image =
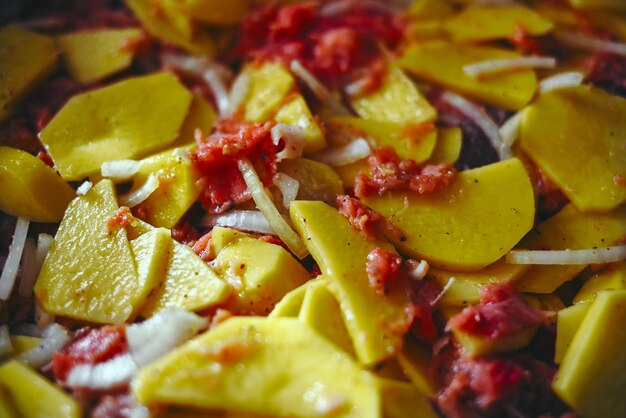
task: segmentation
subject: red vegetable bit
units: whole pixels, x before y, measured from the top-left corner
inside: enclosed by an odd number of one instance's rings
[[[215,259],[216,255],[213,248],[211,236],[212,236],[212,231],[209,231],[197,240],[192,247],[192,249],[203,261],[207,262],[211,261]]]
[[[403,260],[400,256],[393,252],[388,251],[379,247],[377,247],[368,254],[366,264],[366,269],[369,280],[370,287],[374,288],[378,293],[383,294],[387,293],[389,287],[389,283],[402,274]]]
[[[405,235],[400,229],[396,227],[384,217],[377,212],[369,208],[357,199],[346,195],[341,195],[337,197],[337,203],[339,212],[348,219],[352,227],[363,234],[369,239],[375,239],[381,228],[402,241],[406,239]]]
[[[431,344],[435,342],[439,336],[439,330],[436,324],[433,316],[433,312],[435,307],[435,302],[441,292],[441,288],[437,280],[431,277],[418,281],[412,281],[413,293],[413,302],[415,317],[411,329],[412,333],[418,338]]]
[[[626,57],[605,53],[596,53],[588,60],[588,72],[587,79],[590,83],[595,84],[607,90],[612,93],[626,97]]]
[[[381,147],[374,150],[368,158],[370,176],[360,173],[355,180],[354,189],[356,197],[366,197],[373,194],[382,194],[387,191],[396,190],[410,190],[426,195],[434,193],[438,189],[447,187],[452,182],[456,175],[456,171],[451,164],[426,165],[421,167],[412,159],[401,161],[393,147]]]
[[[198,147],[190,153],[192,164],[202,175],[198,183],[202,190],[199,200],[206,209],[213,213],[220,213],[228,210],[250,198],[246,184],[237,166],[237,160],[247,156],[253,163],[261,179],[265,185],[272,185],[272,175],[277,171],[276,160],[277,146],[272,142],[271,132],[274,122],[251,124],[243,121],[235,116],[219,121],[212,134],[205,138],[197,137]]]
[[[81,364],[96,364],[104,362],[116,356],[127,352],[127,345],[125,333],[125,328],[122,323],[121,325],[107,326],[97,329],[84,329],[78,332],[76,338],[61,350],[53,355],[52,364],[54,374],[57,380],[64,381],[75,366]]]
[[[118,229],[123,228],[130,226],[134,218],[133,214],[128,207],[123,206],[118,209],[108,221],[107,224],[107,228],[109,235],[113,235]]]
[[[546,313],[532,308],[524,302],[510,284],[484,286],[481,292],[481,301],[479,305],[466,307],[463,311],[451,319],[446,326],[447,329],[455,329],[473,335],[477,335],[495,339],[518,332],[526,328],[543,323],[546,318]]]

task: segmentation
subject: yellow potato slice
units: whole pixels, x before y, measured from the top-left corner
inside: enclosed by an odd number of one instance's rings
[[[100,170],[101,162],[138,157],[171,144],[176,138],[188,110],[192,98],[191,94],[172,73],[164,72],[150,75],[127,79],[118,83],[72,97],[40,134],[40,138],[46,147],[62,177],[66,180],[79,180]]]
[[[559,187],[580,211],[610,211],[626,201],[626,148],[624,144],[626,136],[626,127],[623,122],[626,118],[626,100],[587,86],[582,86],[563,89],[559,89],[542,95],[525,111],[520,132],[520,143],[524,151]]]
[[[363,199],[364,203],[387,218],[405,233],[402,238],[388,236],[401,252],[415,259],[425,259],[434,266],[451,271],[477,271],[496,261],[509,251],[532,227],[535,212],[533,190],[527,174],[521,162],[517,158],[458,173],[453,183],[429,196],[421,195],[415,192],[388,192],[381,196],[374,195]]]
[[[460,128],[456,127],[451,127],[449,128],[440,128],[437,132],[437,141],[431,155],[427,161],[427,163],[432,164],[449,163],[454,164],[460,157],[462,145],[462,132]]]
[[[329,166],[314,160],[303,158],[295,158],[281,161],[278,166],[279,171],[295,179],[299,182],[299,187],[297,197],[298,200],[321,200],[331,205],[335,205],[337,195],[342,194],[344,191],[341,179],[335,170]]]
[[[594,300],[598,292],[605,290],[626,290],[626,262],[619,262],[614,267],[612,266],[601,272],[594,275],[587,279],[574,298],[572,302],[575,304]]]
[[[312,115],[302,95],[297,94],[279,109],[274,118],[275,122],[297,126],[303,129],[306,142],[304,149],[304,153],[312,153],[320,150],[326,147],[326,140],[320,127]]]
[[[277,111],[289,92],[295,88],[295,79],[288,70],[280,63],[267,62],[262,64],[249,64],[243,70],[242,75],[249,77],[249,88],[244,105],[244,118],[249,121],[254,122],[265,122]]]
[[[583,303],[579,303],[558,311],[557,318],[557,334],[555,348],[555,357],[554,359],[557,364],[560,364],[570,346],[573,339],[590,307],[591,303],[589,302],[585,302]]]

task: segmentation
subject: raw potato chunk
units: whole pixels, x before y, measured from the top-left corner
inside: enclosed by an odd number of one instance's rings
[[[471,304],[475,304],[480,302],[480,293],[481,287],[487,284],[502,283],[518,279],[531,267],[526,265],[507,264],[504,257],[494,263],[476,272],[452,272],[434,268],[429,268],[428,275],[435,277],[440,284],[442,288],[447,285],[450,279],[454,277],[454,281],[447,291],[441,299],[440,304],[446,306],[465,306]]]
[[[508,352],[520,349],[529,345],[533,338],[537,330],[537,326],[533,326],[511,334],[494,339],[484,336],[468,334],[454,329],[453,333],[465,353],[471,356],[475,357],[498,353]]]
[[[531,36],[538,36],[543,35],[552,30],[553,24],[531,9],[520,6],[508,6],[504,7],[490,6],[471,6],[445,22],[445,30],[454,41],[461,42],[471,42],[504,39],[513,36],[520,30]]]
[[[133,50],[125,46],[144,35],[139,29],[133,28],[129,29],[110,29],[76,32],[56,37],[57,44],[61,50],[66,67],[74,79],[83,84],[88,84],[99,80],[122,70],[130,66],[133,56]]]
[[[553,382],[553,387],[557,394],[579,415],[588,418],[626,417],[626,375],[624,371],[626,367],[626,327],[626,291],[606,291],[600,293],[587,312],[567,351]]]
[[[333,168],[317,161],[303,158],[294,158],[281,161],[278,166],[279,171],[295,179],[299,182],[299,186],[297,200],[321,200],[331,205],[335,205],[337,195],[342,194],[344,191],[341,179]]]
[[[91,174],[98,172],[103,162],[122,159],[135,158],[170,144],[176,139],[192,99],[191,93],[183,86],[173,74],[166,72],[127,79],[112,85],[72,97],[40,134],[40,139],[44,143],[63,179],[68,180],[79,180]]]
[[[531,70],[524,70],[511,73],[498,74],[483,78],[474,78],[466,74],[463,70],[463,65],[489,60],[520,57],[517,53],[498,48],[468,45],[456,45],[446,42],[436,41],[408,47],[399,61],[399,65],[416,76],[459,92],[470,97],[507,110],[521,110],[534,96],[537,85],[536,74]]]
[[[213,263],[215,270],[229,283],[234,287],[234,293],[229,301],[224,305],[227,309],[238,313],[266,315],[272,310],[274,306],[285,294],[311,279],[309,273],[292,257],[290,253],[280,246],[249,237],[242,237],[235,240],[221,249]]]
[[[289,92],[295,88],[295,79],[287,69],[280,63],[267,62],[260,64],[248,64],[244,69],[241,76],[245,76],[249,77],[249,87],[244,106],[244,118],[249,121],[254,122],[264,122],[270,118],[278,109],[287,96]]]
[[[89,322],[108,324],[124,322],[130,317],[141,296],[143,284],[138,276],[125,230],[122,226],[109,229],[108,223],[114,216],[118,208],[114,188],[110,181],[104,180],[92,187],[86,195],[78,197],[71,202],[62,221],[35,285],[35,295],[46,310],[54,314]]]
[[[428,418],[437,418],[438,416],[434,411],[428,399],[416,390],[414,386],[406,382],[390,379],[382,379],[377,379],[380,387],[383,405],[383,418],[407,418],[411,417]]]
[[[230,25],[238,23],[245,17],[248,10],[249,0],[229,0],[227,3],[222,0],[180,0],[176,6],[187,16],[191,19],[213,25]]]
[[[538,226],[519,244],[519,248],[533,249],[570,250],[609,246],[614,244],[626,234],[626,205],[606,214],[596,213],[581,213],[570,203],[555,215]],[[584,269],[586,265],[537,265],[530,268],[516,283],[516,289],[523,292],[538,293],[551,293],[564,283],[574,277]]]
[[[0,367],[0,391],[5,391],[18,417],[25,417],[78,418],[83,417],[80,405],[70,396],[40,375],[35,371],[19,362],[14,360],[7,363]],[[0,403],[4,399],[0,395]]]
[[[189,342],[142,370],[132,384],[132,391],[141,403],[149,406],[168,404],[209,409],[214,408],[279,416],[308,417],[331,415],[335,418],[380,418],[381,407],[380,396],[374,376],[362,369],[349,357],[296,318],[283,318],[233,317],[215,328]]]
[[[558,311],[557,322],[557,332],[555,348],[555,355],[554,362],[560,364],[570,346],[573,339],[590,307],[591,303],[587,302],[585,303],[579,303]]]
[[[287,293],[275,306],[268,316],[269,318],[288,317],[296,318],[298,317],[308,288],[317,282],[314,280],[310,280],[297,288]],[[322,276],[318,276],[320,279]]]
[[[54,70],[58,54],[52,39],[23,29],[17,26],[10,25],[0,29],[0,123],[12,112],[14,105],[40,81]]]
[[[402,349],[397,356],[397,360],[402,370],[416,388],[424,395],[430,396],[436,393],[437,387],[433,373],[431,371],[432,360],[431,347],[409,335],[406,338]]]
[[[199,93],[194,93],[192,101],[187,116],[180,129],[179,135],[175,142],[170,145],[173,148],[195,146],[196,142],[195,137],[196,130],[200,130],[203,136],[209,135],[217,118],[215,111],[211,105]]]
[[[559,89],[542,95],[525,111],[520,132],[520,142],[523,150],[559,187],[580,211],[610,211],[626,201],[626,127],[626,99],[586,86],[565,89]]]
[[[420,195],[415,192],[396,192],[386,193],[382,196],[373,196],[363,199],[364,203],[387,218],[405,233],[405,240],[389,236],[400,251],[415,259],[425,259],[434,266],[451,271],[477,271],[496,261],[509,251],[532,228],[535,208],[533,190],[527,174],[521,162],[516,158],[458,173],[451,185],[428,196]]]
[[[620,262],[609,266],[604,270],[587,279],[574,298],[572,303],[577,303],[589,301],[593,301],[599,291],[606,290],[626,290],[626,262]]]
[[[574,7],[584,9],[599,9],[620,11],[622,12],[626,11],[626,4],[621,0],[569,0],[569,3]]]
[[[0,355],[0,363],[2,363],[9,360],[18,358],[22,354],[39,345],[42,339],[37,337],[24,336],[20,335],[10,335],[10,340],[12,348],[11,352]]]
[[[354,97],[350,100],[351,106],[361,118],[386,122],[392,122],[402,124],[432,122],[437,116],[436,111],[421,94],[414,82],[405,75],[402,70],[393,65],[390,65],[380,87],[373,92],[362,96]]]
[[[37,222],[59,222],[62,218],[66,208],[75,195],[75,191],[59,177],[57,173],[41,160],[24,151],[10,147],[0,146],[0,210],[17,217],[24,217]]]
[[[133,186],[130,193],[143,186],[151,175],[156,175],[159,180],[159,187],[145,200],[140,204],[145,214],[145,221],[156,227],[171,228],[175,225],[197,199],[200,193],[200,189],[196,183],[200,176],[189,160],[180,156],[175,150],[169,150],[142,160],[140,168],[133,178]]]
[[[308,286],[304,295],[298,318],[325,337],[331,342],[348,354],[354,357],[354,352],[350,338],[341,315],[341,309],[334,295],[329,291],[326,280],[318,278]]]
[[[447,1],[435,0],[417,0],[412,2],[410,8],[408,9],[408,13],[411,18],[426,19],[446,18],[450,16],[454,13],[454,9],[452,7]]]
[[[329,288],[340,304],[344,320],[352,341],[357,357],[362,364],[374,364],[391,356],[400,349],[404,335],[412,321],[411,317],[412,303],[410,299],[408,283],[402,280],[393,281],[387,294],[382,294],[370,285],[366,269],[367,255],[378,246],[388,250],[392,247],[385,241],[370,240],[355,230],[337,210],[320,201],[293,201],[290,207],[290,216],[295,228],[301,237],[326,278]]]
[[[427,163],[432,164],[449,163],[454,164],[460,156],[462,144],[462,132],[460,128],[456,127],[452,127],[448,128],[440,128],[437,132],[437,141],[434,149]]]
[[[297,126],[303,129],[306,142],[304,149],[304,153],[312,153],[320,150],[326,147],[326,141],[323,132],[311,113],[307,104],[302,95],[298,94],[279,109],[274,118],[276,122]]]
[[[161,286],[156,289],[140,313],[142,317],[147,318],[166,308],[179,308],[191,311],[198,311],[218,304],[227,299],[231,291],[228,285],[201,259],[187,246],[171,240],[170,252],[167,256],[168,260],[168,266],[166,274],[161,282]]]

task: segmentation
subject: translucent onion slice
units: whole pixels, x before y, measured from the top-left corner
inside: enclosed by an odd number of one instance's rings
[[[584,35],[579,33],[565,32],[559,32],[557,35],[559,39],[565,44],[572,47],[591,51],[611,53],[617,55],[626,56],[626,44],[608,41],[591,36]]]
[[[233,210],[226,213],[215,215],[211,214],[207,215],[203,218],[202,225],[206,227],[215,226],[228,227],[250,232],[255,232],[259,233],[277,235],[261,211],[247,210]]]
[[[194,336],[202,329],[208,325],[208,321],[204,318],[190,312],[180,309],[167,309],[141,323],[126,326],[126,335],[130,353],[135,363],[140,367],[145,365],[159,358]]]
[[[571,87],[580,85],[584,79],[584,75],[579,72],[574,71],[570,72],[566,72],[554,75],[546,78],[540,81],[539,88],[541,94],[557,89]]]
[[[334,113],[337,115],[349,115],[350,113],[343,104],[342,105],[325,86],[297,60],[293,60],[290,64],[290,68],[293,74],[294,74],[306,84],[316,97]]]
[[[241,73],[235,80],[230,90],[228,107],[226,111],[226,115],[230,115],[238,111],[247,98],[250,88],[251,81],[249,76],[245,73]]]
[[[428,272],[430,267],[429,266],[428,262],[425,260],[421,260],[416,267],[412,270],[408,272],[409,276],[413,279],[418,281],[423,279],[425,277]]]
[[[499,133],[504,145],[511,147],[517,140],[519,136],[520,126],[524,113],[523,109],[509,118],[499,129]]]
[[[501,160],[507,159],[512,156],[512,152],[508,146],[503,141],[500,135],[499,129],[495,122],[489,117],[481,107],[469,101],[463,97],[451,92],[444,92],[441,97],[443,101],[454,107],[460,112],[469,118],[483,131],[493,147],[498,153]]]
[[[50,362],[54,353],[58,351],[66,345],[71,339],[69,331],[58,323],[53,323],[44,329],[42,335],[42,341],[35,347],[19,356],[18,359],[24,363],[34,368],[42,367]]]
[[[306,142],[306,137],[304,129],[299,126],[284,124],[280,123],[271,128],[271,132],[272,140],[275,145],[279,145],[281,138],[284,142],[284,147],[276,156],[277,161],[279,162],[285,159],[295,158],[302,155]]]
[[[55,316],[46,310],[39,302],[35,297],[34,304],[34,318],[38,328],[44,328],[52,324],[55,320]]]
[[[82,196],[88,193],[91,188],[93,187],[93,183],[90,181],[85,181],[76,189],[76,193],[78,196]]]
[[[594,264],[600,264],[620,261],[626,259],[626,245],[613,246],[597,248],[576,250],[538,250],[534,251],[528,250],[513,250],[507,254],[506,259],[507,263],[516,264],[547,265],[571,265]]]
[[[137,173],[141,166],[141,162],[134,160],[127,159],[125,160],[118,160],[106,162],[102,163],[101,168],[101,176],[109,178],[119,180],[126,180],[131,178]]]
[[[30,222],[30,220],[18,217],[13,237],[0,279],[0,300],[7,300],[11,294],[14,287],[17,276]]]
[[[296,199],[299,189],[299,181],[283,173],[276,173],[273,178],[273,182],[278,188],[280,190],[283,197],[283,204],[285,208],[289,209],[290,203]]]
[[[102,390],[120,387],[128,383],[137,372],[138,368],[130,354],[124,354],[113,358],[103,363],[97,364],[80,364],[73,367],[70,372],[67,378],[66,384],[71,387],[77,388],[86,388],[96,390]]]
[[[160,183],[157,175],[153,173],[148,178],[144,184],[139,188],[133,192],[126,195],[120,196],[119,201],[121,206],[126,206],[130,208],[134,207],[138,205],[150,197],[153,192],[158,189]]]
[[[245,158],[238,161],[238,167],[243,176],[247,186],[256,204],[280,239],[284,242],[294,255],[301,259],[307,255],[308,251],[301,239],[279,212],[259,178],[254,168],[248,159]]]
[[[360,160],[369,156],[372,150],[367,140],[363,138],[358,138],[342,147],[328,148],[311,156],[313,159],[331,166],[344,166]]]
[[[436,306],[454,284],[456,280],[454,277],[450,277],[450,278],[442,290],[437,296],[431,303],[431,306]]]
[[[18,290],[18,294],[23,297],[27,298],[32,295],[33,290],[38,273],[37,258],[37,250],[35,242],[33,238],[27,237],[25,241],[21,264],[21,271]]]
[[[7,325],[0,325],[0,356],[13,352],[13,346],[10,339],[10,335],[9,330]]]
[[[468,76],[476,78],[483,76],[513,71],[528,69],[551,69],[556,67],[557,61],[554,57],[517,57],[515,58],[510,58],[489,60],[468,64],[463,66],[463,70]]]

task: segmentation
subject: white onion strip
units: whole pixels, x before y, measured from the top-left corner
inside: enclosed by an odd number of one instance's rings
[[[231,115],[238,111],[241,106],[245,101],[249,93],[250,89],[251,82],[248,74],[242,72],[235,80],[230,90],[229,97],[229,101],[228,106],[226,110],[226,115]]]
[[[7,325],[0,325],[0,356],[13,352],[13,346],[10,339],[10,335],[9,330]]]
[[[300,238],[279,212],[263,185],[250,161],[244,158],[238,161],[238,167],[243,176],[244,180],[253,199],[258,207],[281,240],[284,242],[294,255],[301,259],[307,255],[308,251]]]
[[[455,277],[450,277],[448,281],[441,291],[437,296],[431,303],[431,306],[436,306],[454,284],[456,280]]]
[[[280,191],[283,197],[283,206],[288,210],[291,202],[295,200],[297,196],[299,188],[299,181],[283,173],[276,173],[273,177],[273,181]]]
[[[56,323],[54,323],[45,328],[42,334],[43,339],[37,346],[19,356],[18,359],[28,365],[34,368],[42,367],[50,362],[54,353],[58,351],[70,341],[70,334],[64,327]]]
[[[140,161],[125,159],[127,160],[119,160],[104,162],[101,165],[101,176],[109,178],[119,180],[124,180],[129,179],[137,173],[141,166],[141,162]]]
[[[441,97],[442,100],[455,108],[471,120],[482,130],[493,147],[498,153],[501,160],[507,159],[512,156],[512,152],[508,146],[503,141],[500,135],[499,128],[495,123],[486,113],[483,108],[469,101],[463,97],[451,92],[444,92]]]
[[[358,138],[342,147],[328,148],[311,156],[314,159],[325,164],[332,166],[344,166],[360,160],[369,156],[372,150],[367,140],[363,138]]]
[[[408,272],[410,278],[419,281],[423,279],[429,271],[430,267],[427,261],[425,260],[421,260],[416,267],[412,270]]]
[[[595,37],[569,32],[559,32],[557,35],[559,39],[566,45],[576,48],[599,52],[604,52],[622,56],[626,56],[626,44],[603,40]]]
[[[534,251],[530,250],[513,250],[506,255],[506,262],[513,264],[548,265],[572,265],[595,264],[600,264],[620,261],[626,259],[626,245],[613,246],[589,249],[573,250],[538,250]]]
[[[487,75],[491,75],[506,72],[530,69],[551,69],[556,67],[557,62],[555,58],[551,57],[517,57],[511,58],[489,60],[468,64],[463,66],[463,71],[469,76],[475,78]]]
[[[148,199],[153,192],[157,190],[160,184],[158,176],[152,172],[144,184],[136,190],[126,195],[120,196],[119,201],[121,206],[126,206],[130,208],[134,207],[138,205]]]
[[[81,196],[86,195],[93,186],[93,183],[90,181],[84,181],[76,190],[76,195]]]
[[[542,79],[539,85],[539,90],[541,94],[557,89],[571,87],[580,85],[584,79],[584,75],[579,72],[574,71],[561,73]]]
[[[103,390],[122,386],[129,382],[139,369],[130,354],[124,354],[113,358],[103,363],[97,364],[80,364],[73,367],[68,376],[66,382],[68,386],[73,387],[89,388],[96,390]]]
[[[33,290],[38,273],[37,264],[36,245],[33,238],[27,237],[24,244],[21,266],[21,271],[18,290],[18,294],[23,297],[27,298],[32,295]]]
[[[350,113],[343,104],[341,104],[325,86],[297,60],[293,60],[290,64],[290,70],[300,79],[306,84],[313,93],[321,102],[329,107],[331,111],[337,115],[349,115]]]
[[[522,119],[524,114],[524,110],[521,110],[512,116],[499,128],[499,132],[504,145],[510,147],[516,142],[518,138]]]
[[[265,234],[277,235],[265,217],[260,211],[248,210],[233,210],[226,213],[217,215],[209,214],[203,218],[202,225],[206,227],[215,226],[235,228],[240,230]]]
[[[279,162],[285,159],[295,158],[302,155],[306,142],[306,136],[303,127],[279,123],[272,127],[271,132],[272,140],[275,145],[279,145],[281,138],[284,142],[284,147],[276,156],[277,161]]]
[[[8,300],[14,287],[28,231],[30,220],[23,218],[18,218],[16,224],[12,242],[9,249],[9,253],[5,262],[1,277],[0,278],[0,300]]]

